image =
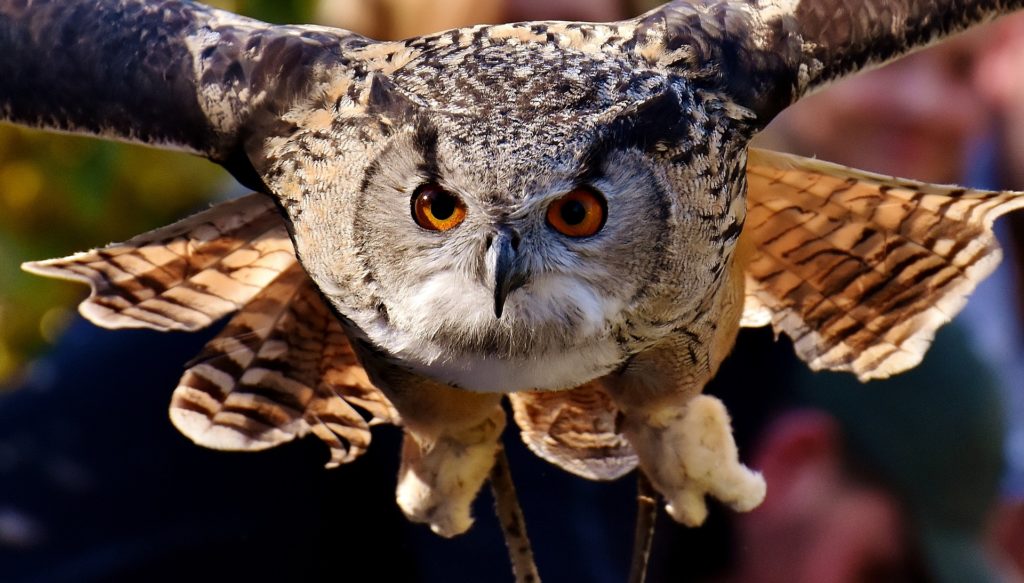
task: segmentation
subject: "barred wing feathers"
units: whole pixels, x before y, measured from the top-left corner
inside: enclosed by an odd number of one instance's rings
[[[238,312],[189,366],[173,395],[170,416],[180,431],[198,444],[218,449],[261,450],[312,432],[331,447],[330,467],[350,461],[364,451],[370,442],[369,426],[378,423],[400,423],[398,415],[382,393],[372,385],[356,359],[342,329],[296,259],[285,225],[272,201],[264,195],[252,194],[211,208],[179,222],[117,244],[65,258],[24,264],[28,272],[85,282],[92,287],[92,295],[79,306],[84,317],[107,328],[143,327],[161,331],[202,329],[228,314]]]
[[[198,444],[216,449],[239,450],[262,450],[313,432],[332,450],[328,468],[351,461],[366,450],[370,441],[370,424],[399,422],[393,407],[371,383],[355,357],[339,323],[326,306],[297,262],[285,270],[230,321],[221,334],[209,343],[186,371],[173,395],[170,413],[176,428]]]
[[[25,263],[23,269],[36,274],[84,282],[92,286],[92,294],[78,308],[84,317],[97,325],[108,328],[149,328],[162,331],[174,330],[193,331],[205,328],[220,318],[241,308],[283,270],[296,263],[291,241],[272,201],[264,195],[251,194],[216,206],[168,226],[143,234],[125,242],[59,259]]]
[[[752,149],[748,163],[748,214],[743,236],[756,249],[747,267],[744,326],[768,325],[792,338],[798,355],[814,369],[851,371],[864,381],[900,373],[920,363],[938,327],[955,317],[976,285],[994,269],[1002,254],[990,227],[997,216],[1024,207],[1024,194],[1008,192],[988,192],[895,179],[806,158]]]
[[[618,412],[609,395],[594,382],[573,389],[562,391],[536,391],[513,393],[509,395],[516,421],[521,430],[522,439],[537,456],[569,472],[591,480],[614,480],[633,470],[637,464],[636,454],[623,436],[616,429]]]

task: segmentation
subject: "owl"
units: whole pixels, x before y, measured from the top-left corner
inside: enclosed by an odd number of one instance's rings
[[[629,20],[611,23],[537,22],[471,27],[393,42],[378,42],[341,30],[312,26],[274,26],[182,0],[0,0],[0,113],[7,122],[186,150],[219,163],[255,192],[123,243],[25,267],[31,272],[89,283],[93,294],[80,306],[83,316],[104,327],[196,331],[230,315],[224,330],[189,365],[171,399],[170,420],[200,445],[229,450],[261,450],[312,433],[330,446],[330,467],[350,461],[368,448],[373,424],[400,424],[405,432],[396,498],[406,516],[450,537],[471,526],[470,504],[488,476],[507,420],[502,403],[507,396],[524,441],[539,456],[586,479],[611,480],[640,467],[681,524],[701,524],[709,495],[742,512],[757,506],[766,492],[762,476],[740,463],[724,406],[701,391],[729,352],[740,327],[769,325],[793,338],[796,351],[812,368],[849,371],[863,380],[886,377],[918,364],[936,329],[960,309],[976,283],[993,269],[1000,253],[990,228],[997,216],[1024,206],[1022,195],[922,184],[748,147],[749,142],[781,109],[830,82],[1024,5],[998,0],[678,0]]]

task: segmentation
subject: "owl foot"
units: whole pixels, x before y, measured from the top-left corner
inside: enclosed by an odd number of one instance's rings
[[[405,436],[397,490],[397,503],[409,520],[429,525],[432,531],[444,537],[452,537],[463,533],[469,529],[473,522],[470,512],[471,505],[486,479],[494,463],[500,435],[505,425],[505,414],[500,408],[495,413],[476,426],[456,432],[444,433],[432,440],[426,440],[408,431]]]
[[[641,464],[654,486],[667,499],[666,510],[676,521],[688,526],[700,526],[708,516],[705,495],[711,495],[738,511],[748,511],[758,506],[765,496],[766,486],[763,477],[740,463],[727,411],[721,401],[711,396],[699,395],[684,406],[670,408],[637,423],[627,419],[624,431],[639,455]]]

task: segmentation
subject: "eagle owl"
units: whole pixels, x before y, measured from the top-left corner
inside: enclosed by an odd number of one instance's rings
[[[954,315],[999,257],[990,226],[998,215],[1024,206],[1024,197],[897,180],[815,161],[748,148],[749,140],[785,107],[822,85],[1023,5],[1018,0],[679,0],[630,20],[615,23],[535,22],[458,29],[398,42],[376,42],[345,31],[313,26],[274,26],[181,0],[0,0],[0,112],[9,122],[188,150],[222,165],[255,192],[121,244],[26,266],[32,272],[88,282],[94,291],[80,311],[99,326],[196,330],[234,313],[224,329],[189,366],[172,397],[171,421],[198,444],[224,449],[261,450],[311,432],[330,445],[332,465],[348,462],[367,448],[374,423],[400,423],[406,431],[396,497],[406,515],[449,537],[470,527],[470,503],[485,480],[506,422],[501,400],[508,394],[523,439],[541,457],[588,479],[612,479],[642,467],[678,522],[701,524],[708,494],[741,511],[756,507],[765,493],[763,478],[740,463],[722,403],[700,393],[731,347],[740,326],[770,325],[792,337],[798,354],[814,368],[850,371],[864,380],[889,376],[919,363],[937,327]]]

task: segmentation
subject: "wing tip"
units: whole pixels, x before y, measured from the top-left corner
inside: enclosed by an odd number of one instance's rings
[[[175,428],[183,435],[198,445],[211,449],[225,451],[259,451],[268,449],[294,438],[295,436],[284,432],[280,432],[285,439],[255,439],[241,432],[226,426],[213,422],[207,414],[173,404],[169,407],[169,417]]]
[[[61,264],[86,256],[89,252],[81,252],[70,256],[62,258],[33,261],[24,262],[19,266],[23,271],[35,275],[68,281],[72,281],[93,285],[92,279],[85,275],[73,272],[62,266]]]

